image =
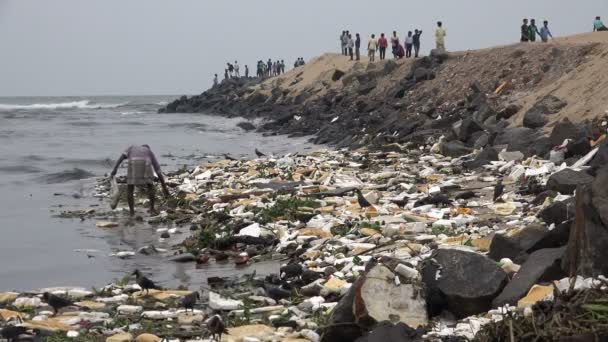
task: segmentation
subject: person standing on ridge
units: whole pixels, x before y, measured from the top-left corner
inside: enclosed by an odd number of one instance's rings
[[[354,42],[352,38],[352,35],[349,34],[347,42],[348,53],[351,61],[354,59],[353,50],[354,46]]]
[[[270,77],[272,77],[272,66],[273,64],[270,58],[269,57],[267,64],[267,75]]]
[[[237,61],[235,61],[234,66],[235,76],[236,78],[240,78],[240,71],[239,66]]]
[[[232,78],[233,77],[234,67],[231,63],[227,63],[228,69],[228,73],[230,78]]]
[[[542,42],[548,42],[549,36],[552,40],[553,38],[553,37],[548,26],[548,22],[546,19],[543,23],[543,26],[540,31],[540,35]]]
[[[356,33],[355,46],[355,52],[356,60],[359,61],[360,59],[360,49],[361,43],[360,34],[358,33]]]
[[[224,74],[225,78],[223,79],[228,79],[228,69],[225,69],[225,73]]]
[[[593,27],[593,32],[608,31],[608,29],[603,23],[600,16],[596,16]]]
[[[437,28],[435,33],[436,39],[436,48],[440,50],[445,50],[445,39],[446,33],[445,29],[444,29],[441,21],[437,21]]]
[[[529,33],[528,20],[529,19],[525,18],[523,19],[523,23],[521,27],[521,42],[528,42],[529,40]]]
[[[245,65],[245,78],[249,78],[249,72],[248,65]]]
[[[528,28],[529,33],[528,34],[528,38],[530,42],[535,42],[536,40],[536,35],[541,33],[538,30],[537,26],[535,24],[535,19],[531,19]]]
[[[285,72],[285,64],[284,60],[281,60],[281,65],[280,63],[281,69],[281,73],[284,74]]]
[[[370,39],[368,42],[368,53],[370,63],[375,61],[375,55],[378,45],[378,43],[376,39],[374,34],[372,34]]]
[[[215,88],[218,84],[218,76],[216,73],[213,80],[213,85]]]
[[[408,31],[408,35],[406,37],[404,42],[405,48],[405,56],[406,58],[410,58],[412,55],[413,38],[412,31]]]
[[[394,56],[395,59],[397,59],[398,45],[399,47],[400,42],[396,31],[393,31],[393,35],[391,38],[391,42],[392,52]]]
[[[388,45],[388,42],[386,38],[385,37],[384,33],[381,33],[381,35],[377,43],[379,50],[380,60],[384,60],[385,59],[386,49]]]
[[[420,46],[420,38],[422,34],[422,30],[415,29],[413,37],[413,44],[415,56],[415,58],[418,58],[419,54]]]
[[[342,55],[346,55],[346,31],[342,31],[342,35],[340,36],[341,52]]]
[[[127,186],[127,198],[131,217],[135,215],[134,204],[134,190],[135,186],[145,186],[147,187],[150,204],[150,213],[157,214],[154,206],[155,202],[154,171],[155,172],[162,186],[165,197],[169,197],[170,194],[161,171],[160,165],[155,156],[148,145],[142,145],[140,146],[130,146],[126,151],[122,153],[111,173],[111,177],[115,177],[119,167],[126,158],[128,161]]]

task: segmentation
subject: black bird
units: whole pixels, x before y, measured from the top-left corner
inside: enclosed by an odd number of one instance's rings
[[[370,202],[366,200],[362,193],[361,193],[360,189],[355,189],[355,191],[357,195],[358,204],[359,204],[361,208],[365,208],[370,207],[372,206]]]
[[[265,154],[260,151],[256,148],[255,149],[255,153],[259,159],[260,158],[266,156]]]
[[[301,276],[302,281],[306,284],[309,284],[323,277],[325,275],[322,273],[316,272],[309,270],[307,270],[303,272]]]
[[[391,202],[395,204],[399,207],[402,208],[406,206],[408,202],[408,199],[404,198],[405,199],[397,200],[399,199],[394,199],[390,200]]]
[[[499,179],[497,183],[494,188],[493,201],[496,202],[503,194],[504,190],[504,186],[502,183],[502,179]]]
[[[194,312],[194,307],[198,299],[199,301],[200,299],[200,295],[198,291],[195,291],[185,296],[182,300],[182,305],[186,310],[186,314],[189,308],[190,309]]]
[[[151,280],[144,276],[139,270],[135,270],[132,275],[135,275],[137,284],[141,287],[141,292],[142,294],[145,289],[146,291],[146,295],[150,294],[149,293],[149,289],[156,289],[161,290],[162,288],[158,286]]]
[[[227,154],[223,154],[224,158],[227,160],[231,161],[235,161],[238,160],[234,158]]]
[[[209,319],[206,324],[208,329],[211,334],[211,337],[215,340],[220,341],[222,336],[222,334],[229,334],[227,328],[226,330],[225,325],[221,316],[216,314]],[[218,337],[216,340],[216,336]]]
[[[54,312],[54,316],[55,314],[56,316],[60,309],[71,306],[76,306],[73,302],[68,299],[58,296],[48,292],[43,293],[43,298],[46,303],[53,308]]]
[[[278,301],[282,299],[286,299],[291,297],[291,292],[282,288],[273,286],[265,286],[265,289],[268,297],[273,299],[276,301]]]
[[[414,204],[414,207],[417,207],[425,205],[446,206],[451,206],[452,202],[447,195],[439,193],[439,194],[432,195],[419,200]]]
[[[20,335],[24,334],[28,331],[25,327],[19,326],[7,326],[3,328],[2,329],[0,335],[1,336],[9,342],[17,341]]]
[[[286,279],[298,277],[304,272],[303,266],[297,263],[292,263],[280,268],[281,279],[282,278],[288,278]]]
[[[472,198],[473,198],[478,195],[475,192],[471,191],[463,191],[465,192],[458,193],[455,197],[455,199],[462,199],[466,200]]]

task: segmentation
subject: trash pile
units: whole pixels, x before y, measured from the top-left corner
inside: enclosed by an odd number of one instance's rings
[[[81,334],[103,340],[114,333],[130,335],[108,341],[129,341],[142,332],[177,341],[211,337],[208,322],[222,321],[228,332],[221,337],[221,341],[338,341],[491,340],[505,340],[506,333],[524,341],[533,334],[528,319],[534,317],[533,329],[545,329],[542,336],[555,336],[554,324],[563,318],[575,322],[590,315],[597,320],[605,316],[603,301],[608,298],[602,274],[607,274],[608,264],[602,254],[608,244],[604,204],[608,197],[604,185],[608,179],[608,169],[600,167],[608,155],[604,141],[571,162],[526,157],[521,152],[502,149],[492,159],[477,164],[487,149],[456,157],[441,155],[443,139],[419,146],[391,144],[380,150],[329,150],[247,160],[219,160],[168,175],[167,180],[175,196],[164,205],[161,215],[140,219],[157,228],[160,239],[188,230],[188,237],[172,248],[168,257],[177,262],[209,263],[228,259],[241,267],[270,259],[283,261],[279,273],[210,279],[193,314],[180,310],[180,298],[190,291],[149,290],[150,295],[142,294],[139,285],[112,284],[96,292],[55,290],[74,299],[85,297],[73,313],[50,317],[45,301],[34,294],[0,294],[0,304],[10,317],[19,316],[28,331],[58,331],[61,336]],[[99,229],[117,229],[121,208],[109,213],[92,210],[62,214],[68,217],[96,218]],[[604,325],[572,324],[558,332],[575,335],[604,330]],[[145,245],[140,251],[124,251],[126,257],[155,248]],[[576,274],[585,275],[572,286],[567,277]],[[584,300],[575,291],[587,291]],[[544,301],[555,298],[552,305]]]

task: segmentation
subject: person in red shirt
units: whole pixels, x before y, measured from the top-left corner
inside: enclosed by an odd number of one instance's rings
[[[388,44],[388,42],[383,32],[378,40],[378,44],[380,56],[380,60],[384,60],[385,58],[386,51]]]

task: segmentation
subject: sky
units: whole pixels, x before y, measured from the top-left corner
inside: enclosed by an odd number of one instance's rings
[[[161,95],[199,94],[211,84],[214,72],[222,76],[226,62],[238,60],[240,65],[249,64],[251,71],[258,59],[284,59],[288,67],[300,55],[307,60],[322,53],[339,51],[339,36],[342,30],[361,33],[365,40],[372,33],[397,31],[402,39],[407,30],[423,29],[422,51],[426,53],[432,48],[435,23],[441,19],[447,32],[446,43],[447,50],[468,50],[517,42],[522,17],[536,18],[538,23],[548,19],[554,35],[559,36],[590,31],[596,14],[608,18],[608,0],[559,1],[555,0],[507,0],[429,0],[421,1],[399,0],[254,0],[0,0],[0,96]]]

